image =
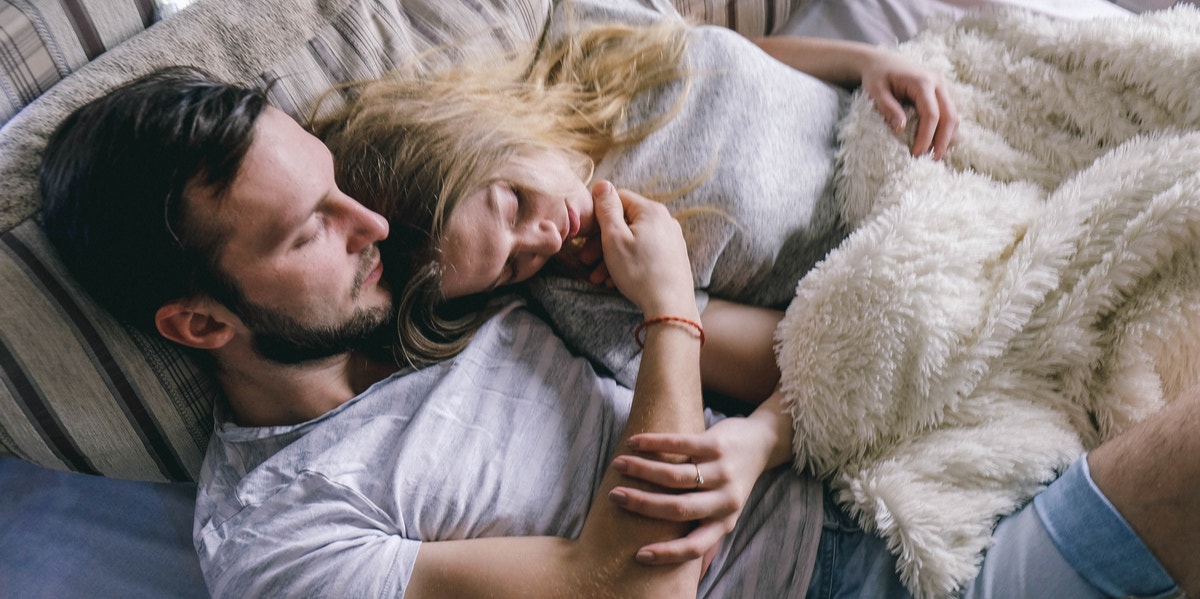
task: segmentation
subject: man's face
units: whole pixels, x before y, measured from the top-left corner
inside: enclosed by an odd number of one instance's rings
[[[326,147],[283,112],[269,107],[256,122],[254,139],[226,198],[219,202],[201,202],[203,216],[227,234],[218,268],[237,285],[237,305],[227,306],[243,321],[262,357],[282,363],[294,363],[337,355],[364,341],[389,320],[392,304],[390,291],[382,281],[382,265],[376,243],[388,236],[388,221],[341,192],[335,184],[332,158]]]

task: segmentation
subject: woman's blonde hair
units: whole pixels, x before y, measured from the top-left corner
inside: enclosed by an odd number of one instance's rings
[[[445,359],[459,353],[482,321],[485,297],[443,302],[438,247],[447,220],[459,201],[485,185],[511,157],[545,150],[565,151],[583,164],[600,158],[612,148],[640,140],[674,115],[666,114],[636,125],[627,122],[627,108],[636,94],[668,83],[686,80],[681,62],[687,32],[682,22],[666,21],[646,27],[603,25],[564,35],[562,42],[539,53],[532,49],[495,60],[473,61],[431,73],[401,70],[377,80],[350,84],[336,90],[352,97],[345,106],[310,123],[314,134],[323,139],[335,157],[337,180],[343,191],[390,219],[391,233],[382,246],[388,279],[393,288],[398,316],[398,360],[416,367]]]

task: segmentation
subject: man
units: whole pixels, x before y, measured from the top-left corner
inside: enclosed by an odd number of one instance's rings
[[[202,475],[195,536],[207,580],[215,596],[335,595],[556,596],[798,596],[819,587],[866,597],[904,595],[885,550],[874,536],[820,534],[820,485],[779,468],[764,474],[748,499],[742,520],[717,551],[702,581],[700,561],[650,567],[632,559],[640,547],[684,533],[678,524],[635,516],[603,498],[618,485],[630,485],[607,461],[632,431],[694,431],[700,429],[698,346],[688,327],[650,326],[637,388],[632,395],[569,354],[541,323],[519,308],[500,311],[458,359],[409,374],[386,377],[394,367],[371,357],[392,302],[375,247],[388,236],[387,222],[336,189],[329,152],[285,115],[267,106],[261,92],[225,85],[183,68],[135,81],[71,115],[51,140],[43,169],[47,230],[72,270],[113,313],[206,354],[227,396]],[[1192,557],[1200,538],[1196,519],[1199,398],[1193,396],[1090,455],[1028,508],[1002,523],[972,595],[1066,592],[1063,596],[1164,595],[1183,589],[1200,592],[1200,567]],[[823,555],[850,554],[850,565],[813,567],[819,534]],[[640,303],[646,312],[687,309],[674,299]],[[627,203],[629,219],[654,225],[657,217]],[[1092,544],[1097,529],[1109,536],[1101,548]],[[825,528],[843,524],[832,511]],[[1075,511],[1089,520],[1069,521]]]

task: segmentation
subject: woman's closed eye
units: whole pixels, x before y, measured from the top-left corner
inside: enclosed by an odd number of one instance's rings
[[[521,208],[524,203],[524,192],[510,182],[505,182],[504,186],[510,194],[511,201],[507,203],[505,208],[510,229],[515,230],[519,222],[521,212]]]

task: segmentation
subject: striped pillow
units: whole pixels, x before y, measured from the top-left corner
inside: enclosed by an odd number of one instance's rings
[[[0,54],[20,48],[19,58],[45,55],[45,69],[25,67],[22,94],[0,111],[30,104],[0,132],[0,289],[0,450],[45,466],[138,480],[195,480],[210,432],[212,403],[219,400],[219,389],[174,345],[120,325],[102,310],[67,276],[34,218],[39,206],[34,169],[49,132],[73,108],[113,86],[158,67],[179,62],[194,63],[227,80],[276,82],[270,93],[273,104],[296,116],[307,113],[315,98],[334,82],[375,76],[431,48],[474,38],[473,50],[492,51],[538,40],[550,10],[550,0],[254,0],[206,0],[117,46],[149,22],[147,2],[108,0],[0,0],[0,26],[9,37]],[[736,28],[747,35],[762,35],[784,20],[791,6],[784,0],[674,0],[685,15]],[[93,34],[80,35],[60,68],[62,36],[78,33],[89,14]],[[14,23],[48,35],[18,37]],[[96,19],[101,9],[113,8],[109,21]],[[117,28],[119,15],[138,17]],[[6,70],[0,87],[16,80]],[[60,21],[45,17],[56,10]]]
[[[0,309],[0,417],[0,444],[20,457],[44,465],[88,473],[157,480],[189,480],[197,474],[211,428],[211,406],[217,394],[216,386],[184,357],[177,346],[124,327],[92,303],[69,278],[33,219],[0,236],[0,284],[5,296]]]
[[[0,127],[20,110],[61,79],[98,56],[168,15],[178,11],[195,0],[0,0]]]

